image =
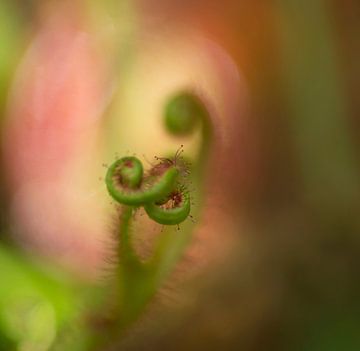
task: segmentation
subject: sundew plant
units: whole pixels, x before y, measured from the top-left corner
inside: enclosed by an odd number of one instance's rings
[[[115,273],[117,286],[120,290],[116,300],[119,305],[116,319],[116,326],[125,327],[139,316],[148,302],[162,285],[164,280],[181,256],[190,240],[195,222],[194,217],[199,214],[199,205],[202,201],[200,191],[196,189],[200,182],[198,167],[204,166],[197,160],[191,164],[187,161],[184,155],[183,144],[172,156],[168,158],[155,156],[153,164],[145,171],[142,163],[136,156],[126,156],[118,159],[108,167],[105,180],[109,194],[120,207],[118,222],[118,229],[114,239],[117,243],[116,254],[117,267]],[[195,126],[201,128],[209,123],[210,116],[202,102],[194,93],[186,92],[181,92],[170,98],[164,109],[164,125],[170,133],[183,136],[192,132]],[[162,226],[159,235],[158,242],[150,258],[145,262],[137,255],[132,243],[132,223],[136,218],[136,212],[143,210],[149,218]],[[203,140],[208,144],[211,140]],[[209,135],[203,137],[208,139]]]
[[[159,148],[150,161],[144,156],[130,156],[131,150],[118,157],[118,145],[114,143],[115,161],[101,169],[103,175],[96,172],[88,178],[96,178],[98,193],[104,200],[107,210],[102,217],[104,232],[97,245],[105,247],[97,265],[90,269],[91,279],[75,275],[56,259],[57,243],[51,257],[40,247],[49,245],[49,241],[37,241],[40,233],[52,231],[52,225],[44,224],[45,231],[34,229],[41,220],[39,212],[35,211],[33,221],[19,220],[20,235],[17,239],[26,247],[23,253],[8,236],[1,247],[1,259],[4,269],[4,284],[15,288],[1,290],[1,350],[102,350],[113,345],[145,314],[148,306],[182,257],[191,240],[196,223],[200,219],[203,200],[203,177],[211,143],[211,116],[199,92],[180,87],[164,95],[159,127],[174,140],[175,149]],[[112,106],[118,95],[116,87],[109,93],[93,89],[94,80],[84,82],[83,75],[95,68],[90,60],[85,67],[73,60],[88,50],[82,32],[73,40],[59,26],[53,34],[50,27],[74,24],[73,19],[63,19],[69,9],[66,4],[62,14],[57,14],[57,6],[44,9],[53,18],[50,22],[45,18],[42,31],[25,58],[23,72],[8,60],[3,62],[9,73],[8,81],[11,81],[10,69],[19,71],[10,101],[18,95],[17,84],[23,85],[23,94],[28,95],[28,102],[18,104],[13,108],[4,106],[4,112],[12,115],[5,124],[8,131],[3,140],[28,140],[28,149],[19,149],[19,162],[14,162],[16,172],[23,167],[21,162],[26,161],[25,172],[18,177],[9,176],[9,184],[37,189],[37,195],[27,194],[30,207],[20,200],[26,212],[9,213],[9,219],[4,222],[3,231],[17,231],[12,220],[23,216],[41,196],[40,184],[49,188],[43,192],[45,196],[54,194],[50,206],[54,208],[56,218],[64,218],[62,205],[63,195],[58,193],[64,168],[71,167],[65,156],[77,148],[77,139],[81,131],[79,122],[70,119],[81,117],[66,111],[66,103],[87,118],[94,113],[88,107],[82,104],[99,92],[100,96],[108,94],[106,108],[99,114],[100,118],[117,115]],[[55,66],[47,66],[47,45],[52,45],[53,40],[58,41],[57,55],[64,55],[68,65],[60,69],[59,82],[53,87],[42,86],[44,82],[34,86],[26,80],[35,66],[34,79],[40,81],[42,69],[53,75]],[[138,254],[133,238],[135,234],[141,238],[153,227],[139,228],[135,225],[140,216],[147,216],[158,232],[153,250],[145,259]],[[17,28],[24,50],[26,46],[25,33],[29,18],[22,18],[11,5],[5,4],[15,12],[8,22]],[[196,136],[200,136],[198,156],[190,155],[182,143]],[[23,107],[31,113],[25,113],[29,128],[24,129],[15,121],[23,119]],[[23,236],[23,232],[35,236],[35,246]],[[60,124],[53,129],[45,124],[56,120],[57,113]],[[71,196],[78,191],[74,186],[64,184]],[[71,225],[57,220],[58,225],[71,230]],[[44,8],[40,5],[34,8],[40,15]],[[6,147],[4,158],[11,170],[11,161],[7,161]],[[68,54],[68,49],[72,44],[75,52]],[[44,208],[49,222],[52,215]],[[74,87],[72,82],[78,79],[79,85]],[[43,255],[35,254],[34,250],[41,250]],[[60,237],[54,237],[55,242],[61,243]],[[13,43],[21,49],[21,41]],[[48,101],[41,98],[48,93]],[[104,164],[107,157],[99,158]],[[22,223],[28,227],[22,230]],[[63,148],[57,152],[62,142]],[[46,200],[41,204],[46,208]],[[20,117],[13,117],[20,112]]]
[[[360,174],[359,163],[360,1],[351,0],[269,0],[182,1],[144,0],[0,0],[0,351],[202,351],[321,351],[360,351],[360,260]]]

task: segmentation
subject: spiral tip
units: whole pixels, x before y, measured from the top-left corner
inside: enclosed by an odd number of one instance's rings
[[[188,92],[181,92],[170,98],[165,106],[164,121],[165,126],[168,131],[175,136],[185,136],[189,135],[193,132],[199,121],[207,117],[207,111],[204,105],[198,97],[192,93]]]

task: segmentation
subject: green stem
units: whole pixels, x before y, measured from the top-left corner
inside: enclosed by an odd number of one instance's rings
[[[129,236],[131,220],[133,213],[133,206],[123,206],[123,211],[121,217],[120,225],[119,230],[119,238],[118,253],[120,260],[124,263],[130,259],[133,258],[134,254],[133,248],[131,244],[130,236]]]
[[[119,235],[120,239],[118,249],[119,258],[118,273],[119,303],[119,309],[117,314],[119,318],[118,322],[115,328],[117,332],[121,332],[128,328],[144,311],[148,303],[157,291],[158,285],[154,282],[155,274],[156,273],[150,265],[142,262],[137,255],[131,242],[131,224],[135,208],[130,206],[124,206],[119,229]]]

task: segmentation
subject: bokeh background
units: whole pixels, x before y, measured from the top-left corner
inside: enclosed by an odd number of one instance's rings
[[[360,3],[354,0],[195,1],[135,0],[80,0],[74,1],[2,0],[0,4],[0,129],[1,135],[0,216],[0,350],[327,350],[360,350],[360,180],[359,173]],[[209,112],[213,133],[209,157],[202,173],[202,200],[196,204],[195,226],[183,228],[176,236],[192,230],[192,238],[175,268],[141,317],[123,333],[109,333],[106,321],[96,316],[96,306],[105,304],[99,296],[106,287],[105,269],[116,212],[108,197],[103,179],[106,168],[117,156],[135,154],[145,160],[175,152],[183,143],[186,156],[195,164],[201,157],[203,141],[201,131],[181,138],[170,135],[163,126],[163,107],[173,94],[183,90],[196,91],[202,98]],[[134,226],[134,238],[138,252],[145,257],[151,252],[159,227],[139,215]],[[110,343],[93,342],[94,329]]]

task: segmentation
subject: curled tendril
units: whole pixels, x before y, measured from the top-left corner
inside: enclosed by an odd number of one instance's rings
[[[183,187],[179,188],[177,182],[181,175],[182,169],[178,165],[178,159],[179,155],[177,152],[174,159],[162,158],[155,158],[160,162],[152,167],[146,176],[144,176],[143,166],[140,160],[135,157],[125,157],[116,161],[109,167],[106,177],[106,183],[109,194],[118,202],[121,204],[133,206],[144,206],[147,213],[153,220],[161,224],[174,225],[179,224],[187,218],[190,212],[190,196],[183,191]]]
[[[182,222],[189,216],[190,212],[190,198],[189,193],[179,190],[175,190],[169,195],[165,201],[163,200],[160,202],[146,204],[144,207],[149,217],[155,221],[161,224],[168,225],[174,225],[178,224]]]
[[[196,183],[199,191],[203,190],[203,184],[202,180],[205,175],[204,171],[206,168],[209,156],[213,138],[213,127],[208,108],[203,99],[198,93],[187,90],[182,90],[170,96],[164,108],[163,122],[167,132],[176,137],[187,138],[199,127],[201,134],[201,143],[195,167],[192,170],[192,177]]]
[[[109,168],[106,175],[106,183],[108,191],[113,198],[118,202],[122,204],[135,206],[142,205],[149,202],[158,200],[171,192],[174,187],[179,172],[176,167],[170,166],[164,167],[157,173],[150,172],[146,177],[144,177],[142,163],[135,157],[125,157],[114,162]]]
[[[135,157],[125,157],[116,161],[113,165],[113,171],[110,171],[111,177],[117,184],[121,184],[124,188],[133,189],[137,188],[141,183],[143,175],[143,167],[141,162]]]
[[[165,120],[165,124],[167,128],[173,135],[180,136],[185,136],[191,134],[199,122],[200,121],[206,119],[208,114],[206,108],[198,97],[190,92],[185,91],[173,96],[168,102],[165,107],[165,111],[164,116]]]

